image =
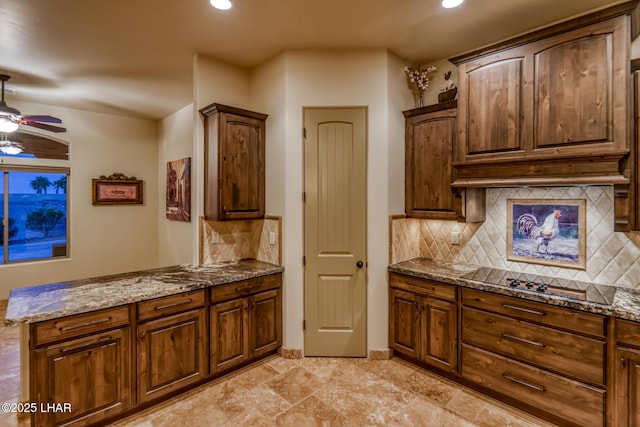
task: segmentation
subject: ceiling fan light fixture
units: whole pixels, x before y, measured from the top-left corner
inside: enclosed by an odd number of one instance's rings
[[[221,10],[227,10],[231,8],[232,4],[230,0],[210,0],[210,4],[215,8]]]
[[[462,4],[464,0],[442,0],[442,3],[441,3],[444,8],[453,8],[457,7]]]
[[[8,155],[16,155],[22,153],[23,149],[19,146],[9,143],[9,144],[0,146],[0,152],[1,152]]]
[[[11,133],[15,131],[19,128],[19,124],[12,121],[10,118],[6,117],[0,117],[0,132],[7,133]]]

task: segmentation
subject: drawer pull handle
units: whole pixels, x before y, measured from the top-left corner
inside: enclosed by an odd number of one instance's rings
[[[192,302],[192,298],[187,300],[175,303],[159,306],[154,307],[155,310],[163,310],[169,308],[190,304]]]
[[[97,344],[109,341],[113,340],[112,339],[111,335],[106,337],[100,338],[100,339],[94,342],[86,344],[83,344],[67,348],[64,348],[60,349],[60,353],[66,353],[75,351],[80,350],[85,348],[89,348],[94,346]]]
[[[259,288],[262,285],[258,284],[260,285],[255,285],[247,287],[236,287],[235,290],[237,292],[250,292],[255,289]]]
[[[63,332],[72,330],[100,324],[109,322],[113,319],[110,317],[107,318],[95,320],[88,322],[70,326],[64,327],[59,328],[60,331]]]
[[[547,313],[543,312],[526,308],[516,306],[508,304],[502,304],[502,307],[505,308],[514,310],[530,314],[541,316],[545,316],[546,314]]]
[[[505,333],[500,334],[503,338],[530,345],[542,348],[546,347],[546,344],[541,343],[525,339]]]
[[[535,390],[541,392],[546,392],[546,387],[533,384],[527,382],[517,378],[511,376],[505,373],[502,373],[502,377],[510,381],[515,383]]]

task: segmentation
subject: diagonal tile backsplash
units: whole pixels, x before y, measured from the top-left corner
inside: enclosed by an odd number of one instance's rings
[[[606,284],[614,284],[630,287],[640,287],[640,233],[617,233],[613,231],[614,219],[614,195],[612,186],[589,186],[585,187],[548,187],[488,188],[486,194],[486,220],[482,223],[468,224],[451,221],[423,220],[394,216],[391,220],[391,237],[390,262],[394,263],[418,257],[504,269]],[[587,245],[586,249],[587,263],[586,271],[510,261],[506,260],[507,242],[507,199],[585,199],[587,206]],[[453,230],[459,231],[460,245],[451,245],[450,237]]]
[[[264,219],[223,221],[209,221],[200,216],[200,265],[207,265],[250,258],[281,265],[281,217],[268,217]],[[274,233],[275,241],[271,244],[270,233]]]

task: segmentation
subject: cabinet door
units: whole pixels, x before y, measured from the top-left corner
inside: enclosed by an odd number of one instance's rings
[[[613,143],[619,148],[626,148],[626,106],[628,70],[628,55],[626,46],[628,42],[626,17],[619,17],[562,34],[536,43],[532,47],[534,62],[534,108],[535,128],[534,149],[549,147],[566,147],[588,144],[592,150],[597,143]]]
[[[256,357],[273,351],[281,346],[282,322],[281,318],[282,314],[280,289],[264,292],[255,295],[250,298],[249,317],[249,336],[250,357]]]
[[[525,90],[526,61],[521,51],[516,50],[507,54],[492,55],[472,63],[464,64],[460,69],[459,115],[460,139],[459,154],[465,158],[469,156],[524,150],[527,143],[526,120],[530,98]]]
[[[138,401],[143,402],[161,396],[204,378],[207,373],[207,364],[205,342],[206,326],[204,309],[200,309],[148,322],[139,325],[137,337],[138,351]]]
[[[421,312],[422,322],[425,332],[423,351],[422,357],[426,363],[447,371],[455,372],[457,369],[457,305],[454,303],[430,298],[424,298],[421,304]]]
[[[415,294],[390,288],[390,294],[389,298],[390,308],[390,315],[389,338],[390,346],[396,352],[401,353],[414,358],[419,358],[420,320],[420,297]]]
[[[265,170],[265,124],[264,120],[227,113],[220,113],[219,169],[218,179],[221,215],[219,219],[237,219],[260,218],[264,216]]]
[[[94,423],[115,415],[129,408],[131,403],[130,388],[130,343],[129,328],[121,328],[83,338],[47,346],[36,350],[32,366],[31,401],[36,402],[40,405],[71,404],[71,412],[38,410],[34,415],[34,426],[56,426],[82,418],[77,424],[83,425]]]
[[[615,378],[616,420],[616,425],[621,427],[625,426],[632,427],[636,427],[640,426],[640,350],[629,349],[622,347],[617,347],[616,352],[617,357]]]
[[[456,130],[456,109],[449,109],[415,116],[407,120],[405,132],[406,143],[405,150],[405,189],[406,211],[407,215],[412,217],[446,219],[456,219],[456,214],[454,210],[454,198],[451,186],[453,180],[452,159]]]
[[[248,298],[242,298],[214,305],[210,309],[210,320],[211,324],[210,333],[210,369],[211,373],[216,373],[245,362],[249,358],[248,325]]]

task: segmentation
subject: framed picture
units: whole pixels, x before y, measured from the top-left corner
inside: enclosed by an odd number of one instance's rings
[[[586,200],[547,200],[543,199],[529,200],[517,200],[507,199],[507,260],[586,270]]]
[[[190,174],[191,170],[191,158],[185,158],[183,159],[167,162],[166,177],[166,218],[179,221],[190,222],[191,194],[190,188],[191,178]]]
[[[112,205],[135,204],[143,204],[143,180],[129,179],[125,180],[119,179],[101,179],[93,179],[92,182],[93,189],[92,194],[93,205]]]

